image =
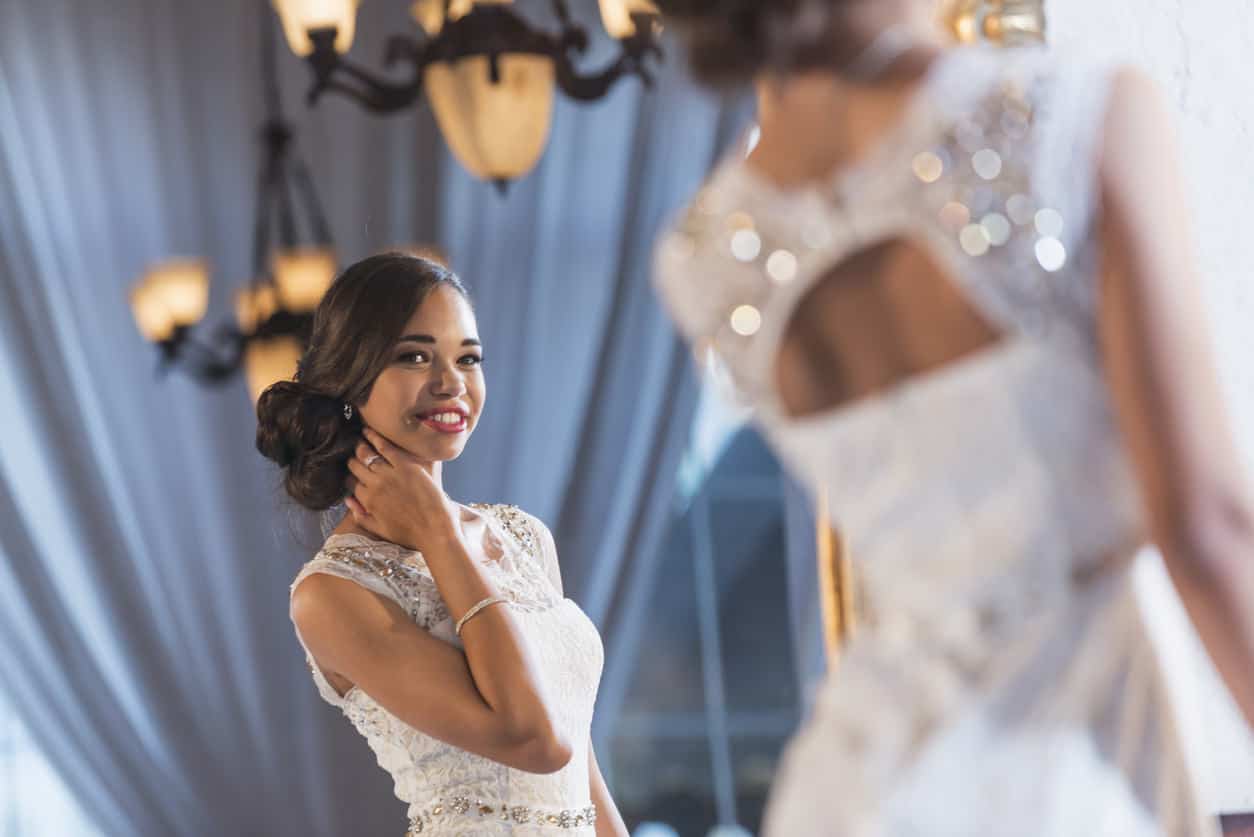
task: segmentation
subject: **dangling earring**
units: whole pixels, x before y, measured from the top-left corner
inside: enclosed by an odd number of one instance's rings
[[[351,421],[354,413],[354,410],[352,405],[348,403],[345,403],[343,409],[343,415],[346,421]]]

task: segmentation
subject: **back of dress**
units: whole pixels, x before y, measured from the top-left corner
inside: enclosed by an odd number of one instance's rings
[[[1112,77],[1110,69],[1061,61],[1050,52],[963,49],[936,60],[900,122],[874,152],[825,183],[786,192],[761,179],[738,158],[723,163],[658,248],[658,286],[685,335],[716,354],[754,405],[763,430],[785,463],[814,489],[826,488],[832,514],[855,560],[870,624],[849,646],[805,731],[791,747],[768,816],[768,834],[1185,835],[1209,833],[1177,735],[1174,712],[1129,579],[1130,556],[1147,540],[1135,483],[1114,426],[1097,345],[1097,149]],[[773,378],[777,353],[799,303],[838,265],[876,245],[896,240],[923,248],[1000,336],[995,343],[846,406],[798,418],[784,411]]]

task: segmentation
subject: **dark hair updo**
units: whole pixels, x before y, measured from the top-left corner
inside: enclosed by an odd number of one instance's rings
[[[345,404],[358,405],[367,399],[374,381],[390,361],[391,353],[407,322],[430,292],[441,286],[450,287],[469,300],[465,287],[454,273],[435,261],[400,253],[384,253],[364,259],[346,268],[332,284],[316,310],[309,346],[300,360],[295,380],[279,382],[264,390],[257,405],[256,449],[284,469],[284,488],[299,505],[320,512],[340,502],[346,494],[347,464],[360,438],[361,422],[354,407],[351,418],[345,416]]]
[[[765,71],[784,73],[818,69],[834,69],[848,61],[857,50],[856,44],[844,44],[839,36],[843,7],[849,5],[849,0],[656,0],[664,18],[676,26],[687,45],[693,74],[701,81],[718,87],[746,83]]]

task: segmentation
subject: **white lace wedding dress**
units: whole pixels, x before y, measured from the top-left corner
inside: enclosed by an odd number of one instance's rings
[[[823,183],[792,191],[777,188],[748,169],[739,153],[724,162],[658,245],[656,277],[660,292],[685,334],[721,359],[783,462],[812,487],[828,490],[830,513],[848,541],[868,618],[819,694],[813,714],[786,753],[765,821],[771,837],[831,835],[1015,835],[1019,837],[1182,837],[1215,833],[1215,824],[1201,812],[1170,697],[1132,585],[1131,559],[1147,536],[1128,459],[1116,433],[1096,342],[1097,270],[1095,162],[1113,69],[1062,62],[1046,51],[954,50],[934,63],[900,123],[872,154]],[[924,245],[1004,339],[985,349],[842,408],[801,418],[787,416],[773,385],[772,363],[792,312],[829,269],[868,245],[904,239]]]
[[[513,769],[437,740],[400,721],[355,686],[341,697],[309,659],[313,678],[322,698],[340,709],[366,739],[382,767],[392,776],[396,796],[408,804],[409,835],[475,837],[566,835],[594,836],[596,811],[590,799],[589,770],[587,743],[603,659],[599,632],[578,606],[558,594],[560,578],[552,537],[542,522],[511,505],[476,506],[506,548],[500,562],[483,565],[499,591],[508,597],[557,712],[557,721],[576,745],[573,759],[557,773],[541,775]],[[421,554],[358,535],[332,535],[298,574],[291,589],[313,573],[325,573],[350,580],[398,604],[418,625],[442,640],[461,647],[446,608]]]

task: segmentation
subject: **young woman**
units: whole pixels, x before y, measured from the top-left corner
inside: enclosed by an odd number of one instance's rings
[[[409,811],[409,835],[526,835],[567,834],[624,837],[627,833],[599,772],[588,735],[602,661],[602,647],[595,626],[563,593],[554,541],[541,521],[511,506],[462,505],[442,491],[442,464],[459,456],[480,419],[486,396],[482,348],[467,293],[456,276],[433,261],[386,253],[355,263],[338,277],[316,312],[312,337],[295,381],[275,384],[259,400],[257,449],[285,469],[285,488],[295,501],[314,511],[346,503],[349,512],[292,584],[291,614],[321,696],[341,709],[371,745]]]
[[[658,0],[688,43],[696,74],[713,83],[758,83],[762,139],[748,160],[738,153],[721,165],[659,246],[657,283],[684,333],[725,362],[784,462],[816,490],[821,488],[858,568],[871,623],[851,641],[785,761],[766,817],[768,835],[1211,835],[1217,824],[1201,810],[1164,672],[1133,584],[1133,558],[1147,542],[1158,546],[1183,603],[1247,720],[1254,721],[1254,505],[1223,412],[1200,310],[1185,198],[1164,106],[1144,76],[1038,50],[951,49],[940,43],[925,0]]]

